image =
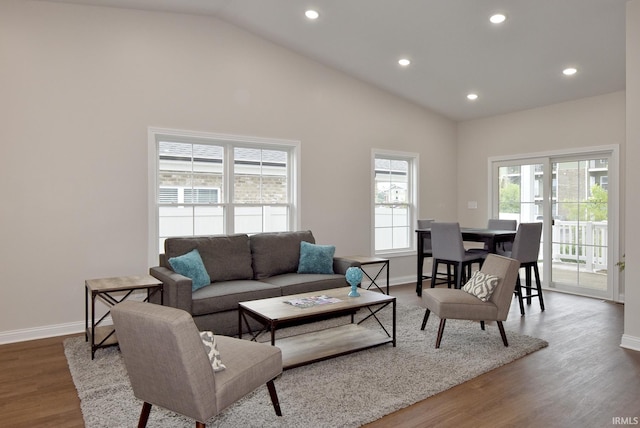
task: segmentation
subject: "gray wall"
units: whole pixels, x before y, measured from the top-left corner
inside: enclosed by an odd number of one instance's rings
[[[637,220],[640,209],[640,193],[636,187],[640,181],[640,169],[638,165],[640,158],[640,106],[640,43],[640,0],[634,0],[627,3],[627,22],[626,89],[627,93],[626,128],[627,135],[626,160],[628,167],[626,171],[626,220],[626,229],[623,235],[630,236],[629,243],[626,248],[626,268],[624,273],[626,285],[624,334],[622,341],[622,345],[629,348],[640,350],[640,290],[637,283],[640,276],[640,248],[635,244],[635,240],[640,236],[640,224]]]
[[[0,168],[3,201],[0,210],[0,269],[3,281],[0,290],[0,341],[26,336],[49,335],[75,331],[84,323],[84,279],[143,273],[148,270],[147,239],[147,130],[150,126],[301,141],[301,229],[312,229],[319,243],[336,245],[338,255],[371,253],[370,162],[371,148],[421,153],[421,211],[444,218],[456,217],[455,176],[456,163],[455,122],[265,41],[215,18],[40,2],[8,0],[0,2],[0,114],[2,118]],[[392,260],[392,273],[398,277],[416,275],[413,257]]]
[[[0,118],[0,187],[4,197],[0,212],[0,234],[5,242],[0,248],[0,342],[78,331],[84,321],[84,279],[146,272],[148,267],[147,204],[147,130],[149,126],[302,141],[302,203],[301,228],[313,230],[319,243],[336,244],[339,255],[371,253],[370,156],[372,148],[420,153],[420,217],[455,219],[467,225],[483,225],[487,217],[487,157],[571,147],[620,143],[622,166],[639,159],[640,123],[640,46],[627,42],[626,132],[629,143],[625,150],[625,93],[616,93],[460,124],[286,50],[214,18],[17,0],[0,1]],[[640,349],[640,313],[626,310],[624,342]],[[391,273],[396,280],[411,280],[415,274],[415,257],[393,258]],[[639,40],[640,0],[632,0],[628,7],[628,41]],[[638,250],[627,248],[626,282],[638,276]],[[640,209],[636,191],[624,192],[628,219]],[[625,296],[627,308],[640,306],[640,291],[629,285]],[[625,226],[622,212],[621,236],[640,236],[637,223]],[[626,182],[640,183],[640,170],[626,169]],[[467,210],[468,200],[478,201],[478,210]]]

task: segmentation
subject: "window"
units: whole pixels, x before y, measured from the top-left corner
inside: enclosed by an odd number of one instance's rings
[[[172,130],[149,129],[150,160],[153,164],[153,173],[150,180],[150,201],[153,208],[150,231],[152,249],[150,259],[155,261],[158,253],[163,251],[165,238],[173,236],[189,236],[234,233],[251,233],[295,230],[298,224],[297,195],[297,170],[298,142],[279,141]]]
[[[373,150],[373,175],[374,237],[373,236],[375,253],[399,253],[413,250],[414,238],[415,208],[417,204],[417,184],[416,175],[418,160],[417,154],[394,152],[379,151]]]

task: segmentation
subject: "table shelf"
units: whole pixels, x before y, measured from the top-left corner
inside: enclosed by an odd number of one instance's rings
[[[388,336],[381,331],[373,331],[354,323],[303,334],[277,339],[275,345],[281,349],[283,361],[283,369],[288,369],[324,360],[393,342],[393,338]]]

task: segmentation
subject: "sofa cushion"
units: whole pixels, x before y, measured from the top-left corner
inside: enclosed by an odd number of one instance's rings
[[[333,259],[335,252],[335,246],[329,245],[322,245],[312,244],[304,241],[300,243],[300,258],[297,273],[304,274],[333,274]]]
[[[336,288],[345,287],[345,297],[350,290],[344,276],[339,274],[304,274],[290,273],[275,276],[263,279],[259,282],[264,282],[280,288],[283,295],[287,295],[318,291]]]
[[[192,294],[192,315],[196,316],[231,310],[237,310],[239,302],[266,298],[277,297],[281,295],[281,291],[278,286],[257,281],[251,280],[238,280],[236,281],[227,281],[216,283],[203,287]]]
[[[192,292],[212,283],[206,270],[200,255],[197,249],[194,249],[187,253],[176,257],[169,258],[168,263],[175,272],[191,279],[192,281]]]
[[[212,282],[234,280],[251,279],[253,275],[251,253],[249,245],[249,237],[243,233],[233,235],[222,235],[202,237],[174,237],[165,239],[165,253],[167,258],[183,255],[194,249],[198,250],[208,274]]]
[[[300,255],[300,243],[303,241],[311,243],[316,243],[311,231],[299,231],[295,232],[282,232],[262,233],[250,236],[250,244],[253,267],[254,279],[261,279],[285,273],[293,273],[297,272]]]

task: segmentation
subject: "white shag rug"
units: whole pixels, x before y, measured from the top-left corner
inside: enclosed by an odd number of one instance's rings
[[[388,344],[340,357],[285,371],[275,382],[283,416],[276,417],[266,386],[262,386],[206,423],[209,427],[287,427],[296,428],[357,427],[443,391],[547,346],[543,340],[507,331],[509,347],[504,347],[497,326],[491,323],[483,332],[477,322],[448,320],[444,333],[440,349],[434,349],[439,318],[432,313],[425,331],[420,330],[424,308],[397,305],[397,347]],[[73,380],[77,389],[86,426],[93,428],[136,427],[142,404],[133,395],[118,347],[112,347],[98,350],[92,362],[90,355],[90,347],[81,336],[65,340],[64,347]],[[193,427],[196,422],[182,416],[153,406],[147,427]],[[348,322],[348,317],[283,330],[277,337]],[[390,327],[391,308],[387,307],[378,316]],[[363,324],[372,329],[380,328],[371,318]]]

